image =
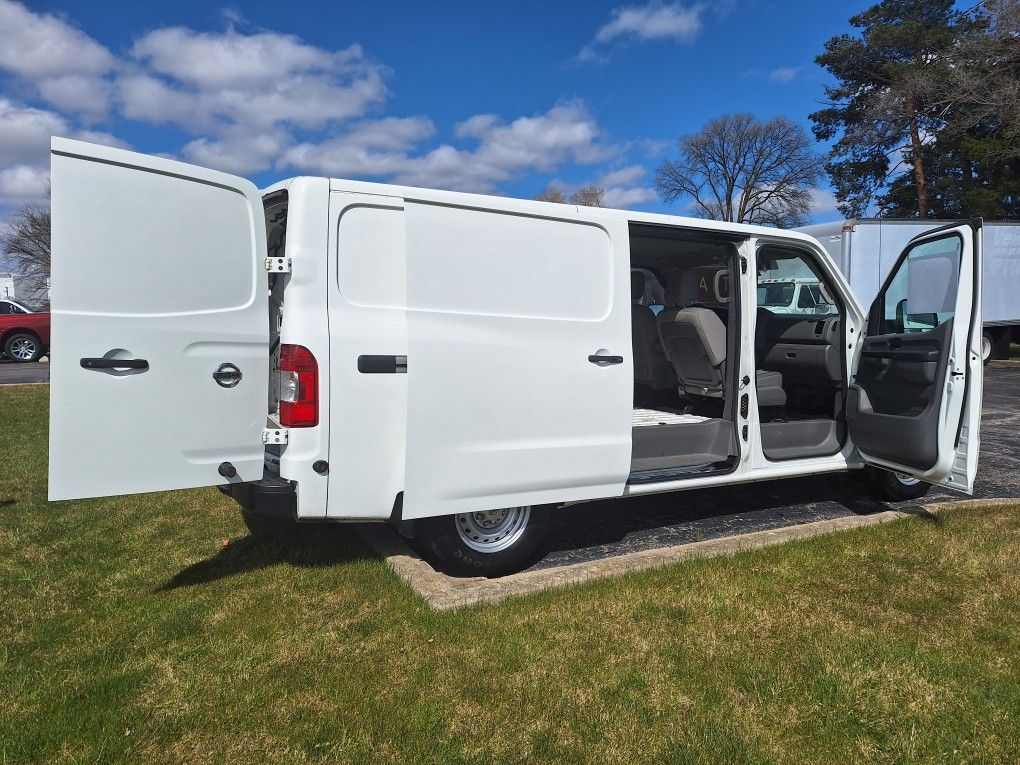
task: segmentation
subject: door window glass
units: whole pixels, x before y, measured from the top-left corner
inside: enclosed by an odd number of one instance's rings
[[[13,305],[5,301],[0,301],[0,315],[6,315],[14,313]]]
[[[954,315],[963,242],[958,235],[953,234],[942,238],[917,244],[910,248],[880,297],[883,333],[903,333],[927,331],[944,323]]]

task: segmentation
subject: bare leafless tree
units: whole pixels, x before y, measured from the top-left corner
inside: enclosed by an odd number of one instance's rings
[[[48,286],[50,274],[51,256],[50,242],[51,216],[48,204],[28,204],[15,212],[7,228],[0,236],[0,248],[18,279],[18,293],[28,301],[41,306],[48,306]]]
[[[605,207],[605,189],[597,185],[590,184],[582,186],[570,195],[570,202],[575,205],[593,207]]]
[[[551,184],[533,198],[538,201],[542,201],[592,207],[605,207],[605,188],[592,184],[583,185],[576,190],[568,197],[564,191],[557,184]]]
[[[557,203],[566,203],[567,199],[566,195],[560,187],[553,184],[548,186],[533,198],[538,201],[543,201]]]
[[[728,114],[710,121],[697,133],[682,137],[678,142],[680,157],[677,161],[666,161],[658,168],[655,185],[662,199],[669,204],[689,197],[695,214],[710,219],[788,227],[804,222],[810,212],[811,192],[822,176],[822,160],[813,149],[806,131],[800,126],[781,115],[762,122],[750,114]]]

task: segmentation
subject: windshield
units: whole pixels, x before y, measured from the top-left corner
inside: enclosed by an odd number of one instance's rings
[[[792,300],[795,287],[794,283],[778,283],[757,286],[757,298],[759,306],[789,306]]]

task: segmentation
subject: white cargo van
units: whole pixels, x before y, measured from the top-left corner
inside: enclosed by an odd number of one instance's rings
[[[930,481],[970,493],[977,466],[982,380],[980,352],[980,223],[927,232],[907,246],[867,315],[817,241],[805,234],[736,224],[321,178],[295,178],[259,192],[248,180],[156,157],[56,138],[52,140],[53,304],[49,495],[52,500],[217,485],[239,500],[250,528],[261,533],[283,520],[390,521],[449,571],[497,575],[524,566],[540,542],[551,508],[595,500],[869,467],[872,486],[889,499],[921,496]],[[758,280],[776,272],[822,284],[813,314],[777,312],[757,305]]]

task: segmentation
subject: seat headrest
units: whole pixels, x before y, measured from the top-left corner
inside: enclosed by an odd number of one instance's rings
[[[646,283],[646,278],[644,273],[636,270],[631,270],[631,293],[632,301],[637,301],[642,299],[644,295]]]

